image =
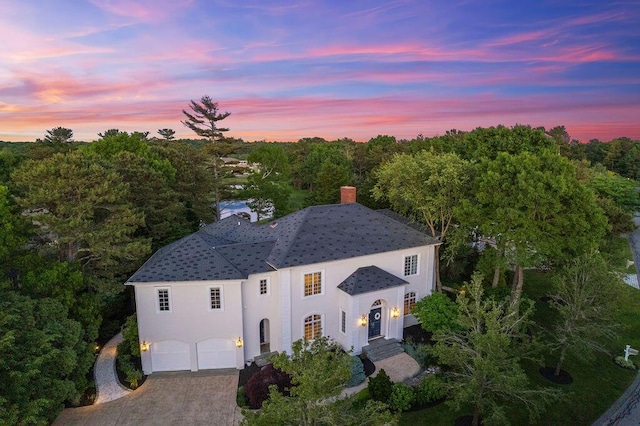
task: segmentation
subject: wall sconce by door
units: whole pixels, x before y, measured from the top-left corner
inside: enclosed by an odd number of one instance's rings
[[[398,307],[396,305],[391,311],[391,317],[394,318],[398,318],[400,315],[400,311]]]
[[[367,316],[366,315],[362,315],[359,320],[361,326],[366,326],[368,322]]]

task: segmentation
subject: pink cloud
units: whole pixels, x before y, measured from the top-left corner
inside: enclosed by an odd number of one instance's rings
[[[151,22],[168,19],[177,13],[192,6],[194,2],[193,0],[90,0],[92,4],[109,13],[116,15],[133,18],[139,21],[146,22]]]

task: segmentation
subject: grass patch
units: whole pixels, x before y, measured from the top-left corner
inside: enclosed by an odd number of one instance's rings
[[[564,397],[550,406],[542,416],[534,425],[589,425],[606,411],[627,388],[636,376],[636,372],[619,367],[612,360],[617,355],[623,355],[624,346],[628,344],[635,348],[640,348],[640,291],[624,284],[620,284],[620,298],[615,318],[619,325],[617,338],[606,342],[610,354],[596,354],[591,361],[584,361],[571,356],[567,357],[562,368],[571,374],[574,380],[571,385],[556,385],[549,382],[540,375],[538,371],[541,365],[534,362],[522,363],[533,386],[560,388],[564,393]],[[539,328],[540,333],[551,325],[554,319],[554,312],[549,304],[539,300],[551,292],[552,274],[529,270],[525,272],[524,294],[536,302],[536,311],[533,318]],[[400,425],[451,425],[456,418],[462,415],[470,414],[470,410],[463,410],[458,413],[453,412],[445,403],[435,407],[419,411],[402,413]],[[626,260],[632,258],[627,239],[621,238],[611,238],[601,249],[614,270],[626,271]],[[529,420],[523,407],[515,405],[510,408],[509,417],[511,424],[528,424]],[[554,366],[557,361],[556,354],[546,354],[545,359],[541,360],[544,365]],[[637,365],[640,361],[637,357],[630,357]]]

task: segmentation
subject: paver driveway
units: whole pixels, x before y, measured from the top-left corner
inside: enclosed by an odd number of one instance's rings
[[[64,410],[53,424],[58,426],[77,425],[113,426],[130,425],[237,425],[242,418],[236,404],[236,393],[238,381],[238,371],[233,369],[189,372],[153,373],[139,389],[120,399],[102,404]]]

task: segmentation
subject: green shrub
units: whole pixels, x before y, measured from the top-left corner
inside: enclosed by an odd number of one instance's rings
[[[369,392],[373,400],[378,401],[385,403],[389,401],[392,391],[393,384],[389,377],[383,368],[378,373],[375,377],[370,377],[368,385]]]
[[[362,383],[366,378],[365,374],[364,367],[362,360],[357,356],[352,356],[351,375],[349,380],[346,385],[346,387],[351,387],[356,386]]]
[[[248,407],[249,405],[248,400],[245,393],[244,388],[245,387],[241,386],[239,387],[238,388],[236,398],[236,402],[239,407]]]
[[[458,309],[457,304],[451,300],[448,296],[442,293],[434,293],[418,301],[415,305],[413,312],[414,316],[419,320],[423,329],[434,333],[440,330],[453,328],[457,327]]]
[[[392,385],[392,391],[388,403],[392,411],[400,412],[409,410],[414,399],[414,389],[402,383],[396,383]]]
[[[418,385],[414,390],[415,394],[414,401],[414,406],[423,406],[429,403],[440,399],[444,397],[446,393],[446,390],[443,382],[441,378],[435,374],[430,374],[422,379]]]
[[[117,361],[119,369],[124,375],[128,385],[131,389],[135,389],[139,386],[139,382],[143,376],[142,372],[136,368],[132,361],[132,355],[118,352]],[[118,345],[118,350],[122,346],[124,342]]]
[[[635,370],[636,368],[635,364],[630,360],[625,360],[624,356],[619,356],[615,357],[614,362],[618,365],[624,368]]]
[[[431,364],[432,360],[431,356],[429,352],[429,345],[423,344],[416,344],[409,339],[402,344],[403,348],[407,354],[415,360],[423,369],[429,367]]]

